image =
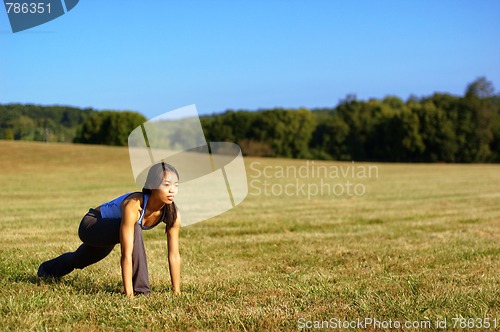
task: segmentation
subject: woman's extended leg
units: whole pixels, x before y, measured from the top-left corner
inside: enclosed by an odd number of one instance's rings
[[[37,274],[40,277],[52,277],[56,278],[61,277],[73,271],[74,268],[72,262],[72,258],[74,253],[68,252],[48,261],[43,262],[39,267]]]
[[[98,211],[90,210],[82,220],[79,229],[79,236],[83,243],[80,246],[75,252],[69,252],[61,255],[40,265],[38,272],[38,277],[61,277],[71,272],[75,269],[82,269],[103,259],[111,252],[115,244],[119,243],[120,219],[103,219]],[[150,291],[150,286],[148,272],[147,259],[142,234],[142,229],[139,224],[135,224],[134,233],[134,245],[132,255],[132,279],[134,292],[147,295]]]
[[[79,236],[83,243],[75,252],[68,252],[41,264],[38,270],[38,277],[61,277],[73,271],[75,268],[82,269],[101,260],[111,252],[115,244],[119,242],[120,219],[109,219],[103,220],[99,211],[92,209],[83,217],[78,231]]]
[[[51,260],[45,262],[41,264],[38,270],[38,277],[61,277],[72,272],[75,268],[82,269],[103,259],[111,252],[114,246],[98,247],[90,246],[84,243],[74,252],[67,252]]]

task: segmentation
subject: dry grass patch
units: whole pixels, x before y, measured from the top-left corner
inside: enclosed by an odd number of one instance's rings
[[[107,259],[82,271],[76,271],[59,281],[41,281],[34,275],[41,261],[78,246],[77,226],[87,209],[129,190],[135,190],[126,149],[109,147],[0,141],[0,181],[2,185],[0,213],[0,309],[2,330],[151,330],[297,330],[299,319],[326,320],[333,318],[352,320],[372,317],[404,321],[460,317],[487,317],[500,319],[499,289],[500,191],[500,166],[494,165],[358,164],[378,167],[379,178],[328,178],[323,180],[331,185],[347,180],[364,185],[366,193],[360,196],[318,194],[308,197],[301,194],[258,195],[252,186],[246,200],[236,208],[210,220],[184,228],[181,235],[182,273],[182,296],[171,296],[167,270],[165,238],[162,228],[145,234],[153,292],[150,296],[129,301],[122,295],[118,249],[114,250]],[[277,187],[297,183],[294,177],[266,178],[262,172],[265,167],[302,167],[306,161],[277,159],[246,158],[249,180],[267,181]],[[300,183],[321,185],[321,178],[300,178]],[[316,162],[320,165],[346,167],[353,163]]]

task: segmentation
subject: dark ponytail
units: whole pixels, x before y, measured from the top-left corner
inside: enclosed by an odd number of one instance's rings
[[[164,208],[165,208],[165,216],[163,221],[166,225],[165,232],[166,234],[168,231],[174,224],[177,219],[177,216],[178,210],[176,205],[173,201],[172,204],[166,204]]]

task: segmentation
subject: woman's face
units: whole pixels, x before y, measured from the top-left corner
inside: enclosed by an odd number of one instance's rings
[[[158,192],[162,201],[167,204],[172,204],[176,195],[178,191],[179,181],[177,175],[173,172],[167,172],[159,188],[158,187]]]

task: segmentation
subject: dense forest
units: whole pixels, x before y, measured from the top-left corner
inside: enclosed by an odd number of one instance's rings
[[[381,100],[373,99],[366,101],[357,100],[355,96],[348,96],[334,108],[310,110],[305,109],[291,110],[282,109],[264,110],[258,112],[238,111],[228,111],[222,114],[202,118],[202,124],[208,141],[230,141],[238,143],[242,148],[243,152],[249,155],[338,160],[409,162],[500,162],[500,96],[495,94],[493,85],[484,78],[480,78],[468,85],[463,97],[442,93],[436,93],[432,96],[419,98],[411,96],[406,102],[396,97],[387,97]]]
[[[73,142],[79,128],[95,111],[91,109],[82,109],[73,107],[59,106],[48,106],[13,104],[0,105],[0,139],[54,142]]]
[[[122,146],[127,145],[129,132],[147,120],[144,116],[137,112],[123,111],[97,111],[89,108],[85,109],[63,106],[44,106],[28,104],[8,104],[0,106],[0,139],[52,142],[68,142],[111,145]]]
[[[219,114],[201,116],[201,122],[207,141],[231,141],[240,145],[244,154],[258,156],[336,160],[411,162],[500,162],[500,95],[495,93],[493,85],[483,77],[469,84],[462,97],[439,92],[427,97],[411,97],[404,101],[397,97],[389,96],[382,99],[359,100],[353,95],[349,95],[335,107],[320,109],[273,109],[253,111],[229,111]],[[137,112],[111,111],[100,111],[70,107],[7,104],[0,106],[0,139],[30,140],[53,142],[67,142],[118,145],[127,145],[128,134],[147,119]]]

